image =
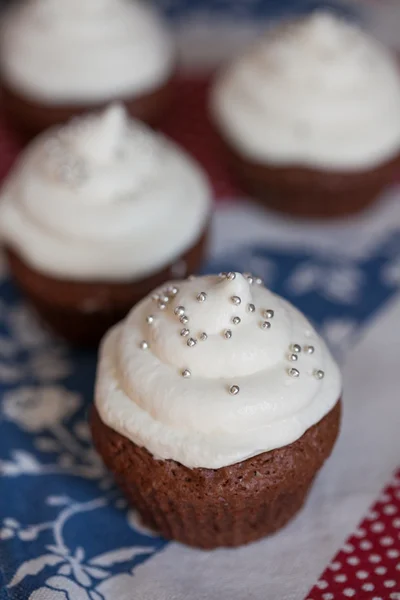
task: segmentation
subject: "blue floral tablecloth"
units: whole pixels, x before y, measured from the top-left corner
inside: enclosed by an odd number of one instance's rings
[[[86,413],[92,401],[96,359],[95,352],[73,352],[44,333],[4,272],[0,288],[0,374],[1,396],[0,431],[0,598],[6,600],[51,600],[113,600],[134,587],[134,571],[139,563],[151,559],[167,542],[143,526],[135,510],[128,507],[99,461],[91,445]],[[265,244],[244,244],[228,255],[221,254],[210,261],[205,270],[209,272],[256,269],[272,289],[288,298],[308,315],[328,340],[340,358],[377,311],[384,310],[385,305],[400,288],[400,228],[365,259],[323,256],[318,250],[301,252]]]
[[[94,352],[74,351],[48,336],[41,328],[9,279],[5,266],[1,264],[0,304],[0,600],[129,600],[135,597],[135,572],[139,564],[153,560],[168,543],[143,526],[134,508],[129,508],[92,448],[87,421],[87,412],[93,397],[96,357]],[[383,312],[400,289],[400,216],[397,211],[395,218],[387,217],[387,231],[367,252],[349,253],[345,247],[334,252],[323,250],[323,244],[307,245],[305,235],[303,244],[287,243],[287,236],[269,243],[268,230],[274,240],[267,214],[265,241],[256,241],[251,229],[259,225],[257,216],[248,226],[247,238],[228,250],[216,243],[204,272],[235,270],[256,272],[274,290],[287,298],[307,314],[328,341],[336,355],[341,359],[378,314]],[[197,11],[208,11],[215,16],[228,13],[255,19],[276,15],[288,10],[298,12],[325,3],[273,0],[157,0],[172,20]],[[220,211],[217,238],[226,227],[225,235],[229,238],[234,207],[227,217]],[[175,598],[175,591],[166,585],[164,599]],[[362,235],[369,235],[367,226]]]

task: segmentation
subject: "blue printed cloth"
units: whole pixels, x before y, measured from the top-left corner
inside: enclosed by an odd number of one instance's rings
[[[45,334],[8,277],[6,270],[2,265],[0,290],[0,600],[129,600],[135,597],[135,573],[139,564],[150,563],[169,543],[143,526],[135,509],[128,507],[92,448],[87,421],[87,412],[93,397],[96,357],[95,352],[73,351]],[[287,298],[307,314],[328,341],[340,359],[400,289],[400,221],[397,232],[388,218],[387,232],[376,246],[361,258],[350,253],[322,253],[317,245],[306,251],[301,247],[283,242],[254,242],[250,226],[247,232],[247,240],[239,242],[234,249],[214,251],[204,272],[233,270],[257,272],[272,289]],[[199,10],[217,14],[233,14],[256,19],[279,14],[283,11],[301,12],[322,4],[318,2],[270,0],[157,0],[172,20]],[[174,598],[174,591],[166,589],[164,599]]]
[[[351,14],[353,11],[345,5],[336,1],[322,0],[156,0],[155,3],[164,11],[167,16],[173,20],[180,19],[200,13],[213,17],[226,17],[226,16],[254,21],[256,19],[265,19],[279,17],[289,14],[293,15],[300,14],[323,7],[333,8],[337,11],[339,10],[346,14]]]
[[[143,526],[135,510],[128,507],[92,449],[87,422],[87,411],[92,401],[96,361],[95,352],[74,352],[47,336],[40,327],[5,272],[0,287],[0,374],[1,396],[0,433],[0,600],[113,600],[117,598],[131,598],[127,591],[134,590],[134,575],[137,565],[153,557],[168,543]],[[337,355],[341,356],[378,311],[384,310],[386,304],[400,288],[400,231],[393,234],[365,259],[321,257],[319,250],[303,252],[267,244],[242,244],[227,255],[223,252],[210,261],[204,271],[256,269],[270,287],[290,300],[308,315],[330,342]]]

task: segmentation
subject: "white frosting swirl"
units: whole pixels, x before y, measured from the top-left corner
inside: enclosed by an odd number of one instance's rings
[[[18,3],[4,17],[2,27],[0,62],[2,74],[8,85],[33,99],[54,104],[102,102],[142,94],[162,85],[169,77],[174,67],[175,51],[172,39],[154,8],[137,0],[28,0]]]
[[[156,133],[138,121],[129,120],[121,105],[114,105],[103,112],[73,120],[66,126],[50,130],[35,140],[24,154],[6,181],[0,206],[0,232],[4,242],[19,252],[28,263],[46,274],[78,280],[131,280],[152,274],[177,259],[200,238],[209,216],[211,192],[205,176],[192,159],[171,141]]]
[[[266,35],[256,46],[229,67],[217,80],[212,95],[212,110],[222,133],[239,152],[255,161],[283,165],[295,165],[349,170],[372,167],[393,157],[400,151],[400,78],[394,57],[387,50],[360,28],[328,12],[317,12],[307,18],[277,27]]]
[[[95,399],[96,405],[103,422],[160,459],[172,459],[189,467],[219,468],[294,442],[331,410],[341,395],[341,379],[339,370],[324,343],[303,315],[287,302],[256,283],[237,273],[232,280],[224,276],[209,276],[170,284],[157,292],[166,308],[160,309],[160,301],[149,296],[133,309],[126,319],[111,330],[104,339],[100,353]],[[189,323],[182,323],[179,307],[183,307]],[[298,377],[289,374],[291,368],[300,372]],[[234,296],[242,299],[240,304],[234,304]],[[265,311],[272,311],[269,317],[263,315]],[[204,292],[204,302],[198,295]],[[232,322],[238,316],[241,323]]]

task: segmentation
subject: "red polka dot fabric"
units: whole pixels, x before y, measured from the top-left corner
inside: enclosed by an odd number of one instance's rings
[[[307,597],[307,600],[339,600],[349,598],[360,600],[400,600],[400,469],[394,477],[392,482],[385,490],[354,534],[350,536],[342,548],[334,558]]]

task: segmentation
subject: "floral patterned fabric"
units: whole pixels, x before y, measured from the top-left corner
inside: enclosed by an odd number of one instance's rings
[[[0,600],[129,600],[136,597],[139,569],[145,565],[140,581],[140,599],[165,600],[181,597],[179,587],[167,579],[153,592],[152,583],[159,571],[151,572],[151,565],[172,545],[144,526],[134,508],[128,507],[92,448],[87,422],[87,412],[93,397],[96,357],[95,352],[73,351],[45,333],[9,279],[5,266],[0,263]],[[340,360],[400,292],[400,219],[397,196],[382,204],[382,210],[356,220],[322,227],[305,224],[292,224],[242,201],[240,193],[221,165],[205,109],[207,83],[192,81],[181,82],[179,108],[172,112],[165,130],[192,151],[208,167],[217,195],[226,201],[219,204],[215,217],[211,253],[204,271],[241,270],[257,272],[270,287],[290,300],[308,315],[328,341]],[[0,176],[4,174],[17,155],[19,143],[0,122]],[[184,597],[203,598],[202,586],[206,580],[206,567],[198,581],[198,590],[187,589]],[[160,0],[172,16],[184,10],[185,2]],[[261,2],[220,2],[214,6],[235,5],[262,11]],[[262,594],[254,591],[255,600],[276,600],[265,592],[270,582],[266,581]],[[236,598],[231,592],[215,591],[223,600]],[[202,552],[197,564],[206,564],[206,554]],[[181,564],[174,562],[167,567],[179,571]],[[193,556],[193,550],[182,549],[186,556]],[[279,535],[273,542],[279,546]]]
[[[129,590],[133,586],[135,567],[161,550],[166,542],[143,526],[134,508],[128,508],[92,448],[87,422],[87,408],[91,403],[96,359],[95,352],[73,352],[45,334],[4,272],[1,286],[0,325],[0,377],[2,390],[0,432],[0,564],[2,580],[0,598],[40,600],[54,599],[95,600],[117,598],[117,590]],[[400,237],[395,236],[366,260],[321,258],[318,252],[302,252],[248,243],[227,256],[223,253],[211,259],[206,271],[256,268],[273,289],[287,297],[308,314],[331,344],[337,355],[342,356],[377,310],[381,310],[400,286]]]

